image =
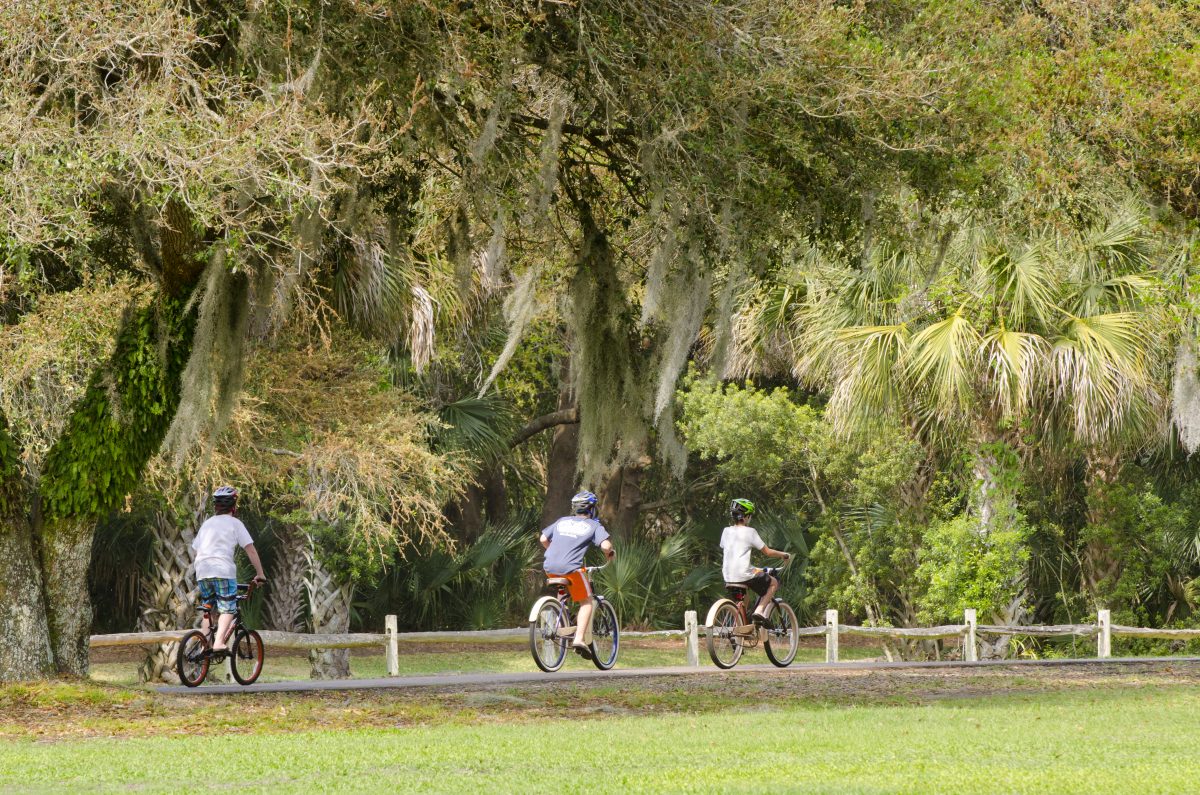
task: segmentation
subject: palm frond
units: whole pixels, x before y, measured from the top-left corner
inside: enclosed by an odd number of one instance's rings
[[[979,334],[960,310],[954,314],[923,329],[912,338],[904,364],[904,369],[910,383],[930,398],[930,406],[935,415],[943,421],[965,408],[971,401],[976,370]]]
[[[439,417],[444,426],[439,435],[439,446],[445,449],[456,449],[468,451],[482,461],[492,461],[505,453],[514,428],[513,416],[507,402],[493,394],[481,397],[469,396],[443,406],[439,411]]]
[[[1112,308],[1129,309],[1143,304],[1149,290],[1154,286],[1152,280],[1137,274],[1124,274],[1091,282],[1083,283],[1078,286],[1068,306],[1072,313],[1082,316],[1090,316]]]
[[[1134,272],[1145,269],[1150,265],[1153,239],[1147,227],[1145,215],[1138,207],[1122,207],[1102,223],[1096,226],[1086,235],[1084,243],[1089,268],[1094,276],[1104,272],[1117,274]]]
[[[994,405],[998,408],[1003,416],[1010,417],[1022,413],[1029,405],[1037,371],[1050,345],[1043,337],[1030,333],[1013,331],[1001,327],[990,332],[983,337],[980,348],[984,362],[985,379],[992,392]]]
[[[909,331],[905,324],[887,326],[864,326],[841,329],[835,336],[849,365],[846,376],[839,379],[829,403],[835,428],[842,434],[870,427],[881,418],[892,414],[902,403],[904,395],[900,366],[909,346]]]
[[[1071,317],[1052,348],[1052,376],[1056,398],[1068,405],[1073,416],[1074,434],[1082,441],[1094,443],[1110,439],[1129,422],[1145,415],[1143,407],[1148,405],[1143,394],[1148,387],[1146,336],[1135,313],[1112,313],[1084,318]]]
[[[986,271],[992,289],[1001,300],[1000,304],[1006,307],[1009,324],[1016,327],[1029,321],[1045,324],[1052,315],[1055,303],[1055,274],[1045,244],[1039,242],[1027,246],[1015,253],[1006,251],[991,259],[987,264]]]

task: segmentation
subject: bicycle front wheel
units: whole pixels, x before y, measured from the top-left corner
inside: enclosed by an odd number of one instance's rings
[[[567,626],[567,616],[563,606],[556,600],[546,599],[540,605],[533,620],[529,624],[529,643],[534,660],[540,669],[546,672],[555,672],[561,668],[565,660],[569,639],[561,636],[560,631]]]
[[[707,643],[710,656],[715,665],[723,669],[730,669],[736,665],[743,653],[743,639],[735,632],[739,624],[739,612],[731,601],[718,606],[708,628]]]
[[[609,670],[614,666],[617,659],[619,648],[619,626],[616,612],[610,602],[598,598],[592,621],[592,660],[596,667],[602,670]]]
[[[183,638],[179,644],[176,656],[176,671],[181,682],[189,687],[195,687],[201,684],[206,678],[210,664],[210,643],[206,634],[198,630],[190,630]]]
[[[234,679],[240,684],[249,685],[255,682],[261,673],[263,666],[265,654],[264,646],[260,635],[256,631],[239,628],[236,632],[231,654],[231,668]]]
[[[783,601],[773,604],[764,627],[765,633],[764,649],[771,662],[778,667],[787,667],[794,660],[798,647],[797,619],[793,609]]]

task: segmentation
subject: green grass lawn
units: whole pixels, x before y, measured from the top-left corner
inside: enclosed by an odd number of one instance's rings
[[[343,791],[486,792],[899,792],[1110,793],[1195,791],[1200,730],[1200,684],[1131,685],[978,697],[931,698],[893,703],[782,698],[717,709],[653,714],[625,708],[570,717],[508,721],[502,714],[473,720],[452,716],[415,725],[246,734],[175,735],[110,739],[11,740],[0,746],[0,791],[34,789],[168,791],[201,787],[210,779],[219,787],[278,792]],[[230,699],[223,708],[234,713],[245,700]],[[562,712],[587,709],[586,699]],[[173,709],[195,701],[176,700]]]
[[[417,675],[446,673],[531,672],[538,670],[525,644],[494,642],[486,645],[477,644],[466,650],[436,650],[405,653],[400,656],[400,675]],[[671,645],[658,643],[648,647],[634,643],[623,643],[616,668],[639,668],[683,665],[687,661],[682,642]],[[306,656],[273,656],[269,647],[260,682],[308,679],[310,671]],[[94,680],[108,684],[131,685],[137,682],[137,663],[130,661],[93,663],[91,676]],[[351,673],[356,678],[386,677],[385,657],[380,654],[351,658]],[[845,661],[879,656],[879,651],[871,647],[842,647],[840,657]],[[800,648],[796,662],[817,662],[824,659],[824,648]],[[593,664],[570,653],[562,670],[595,670]],[[743,659],[748,664],[769,662],[760,648],[747,652]],[[712,665],[701,640],[701,665]],[[432,642],[423,645],[435,650],[439,644]]]

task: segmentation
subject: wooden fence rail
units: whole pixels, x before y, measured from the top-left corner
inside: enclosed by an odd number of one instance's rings
[[[826,640],[826,662],[837,663],[840,636],[930,640],[961,637],[964,661],[977,661],[977,635],[1002,636],[1064,637],[1097,638],[1097,658],[1111,657],[1111,638],[1115,636],[1179,640],[1200,639],[1200,629],[1161,629],[1111,625],[1110,610],[1099,610],[1096,624],[1040,625],[985,625],[976,623],[976,611],[968,609],[964,614],[965,623],[930,627],[895,627],[840,625],[837,610],[827,610],[825,625],[796,628],[799,637],[823,636]],[[399,675],[398,642],[403,641],[415,642],[444,641],[477,642],[510,641],[528,636],[528,628],[464,631],[398,632],[396,616],[386,616],[385,633],[312,634],[266,631],[260,632],[266,647],[296,650],[384,647],[389,676]],[[684,637],[687,666],[699,666],[699,635],[710,628],[698,624],[695,611],[686,611],[683,630],[623,631],[621,637]],[[92,648],[131,646],[153,646],[180,640],[188,630],[96,635],[90,638]]]

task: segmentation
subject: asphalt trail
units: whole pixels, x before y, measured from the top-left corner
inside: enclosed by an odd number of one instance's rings
[[[951,661],[933,662],[875,662],[799,663],[783,669],[768,665],[743,665],[729,671],[722,671],[712,666],[617,669],[606,671],[571,671],[546,674],[542,672],[457,674],[406,676],[370,679],[310,680],[265,683],[248,686],[235,685],[205,685],[195,688],[180,686],[163,686],[155,689],[163,694],[203,696],[290,692],[310,692],[385,689],[449,688],[485,688],[494,686],[658,677],[735,676],[740,672],[769,673],[780,676],[818,674],[822,672],[905,669],[1052,666],[1120,666],[1144,663],[1194,665],[1200,663],[1200,657],[1130,657],[1101,659],[1091,658],[1040,660],[1005,660],[970,662]]]

